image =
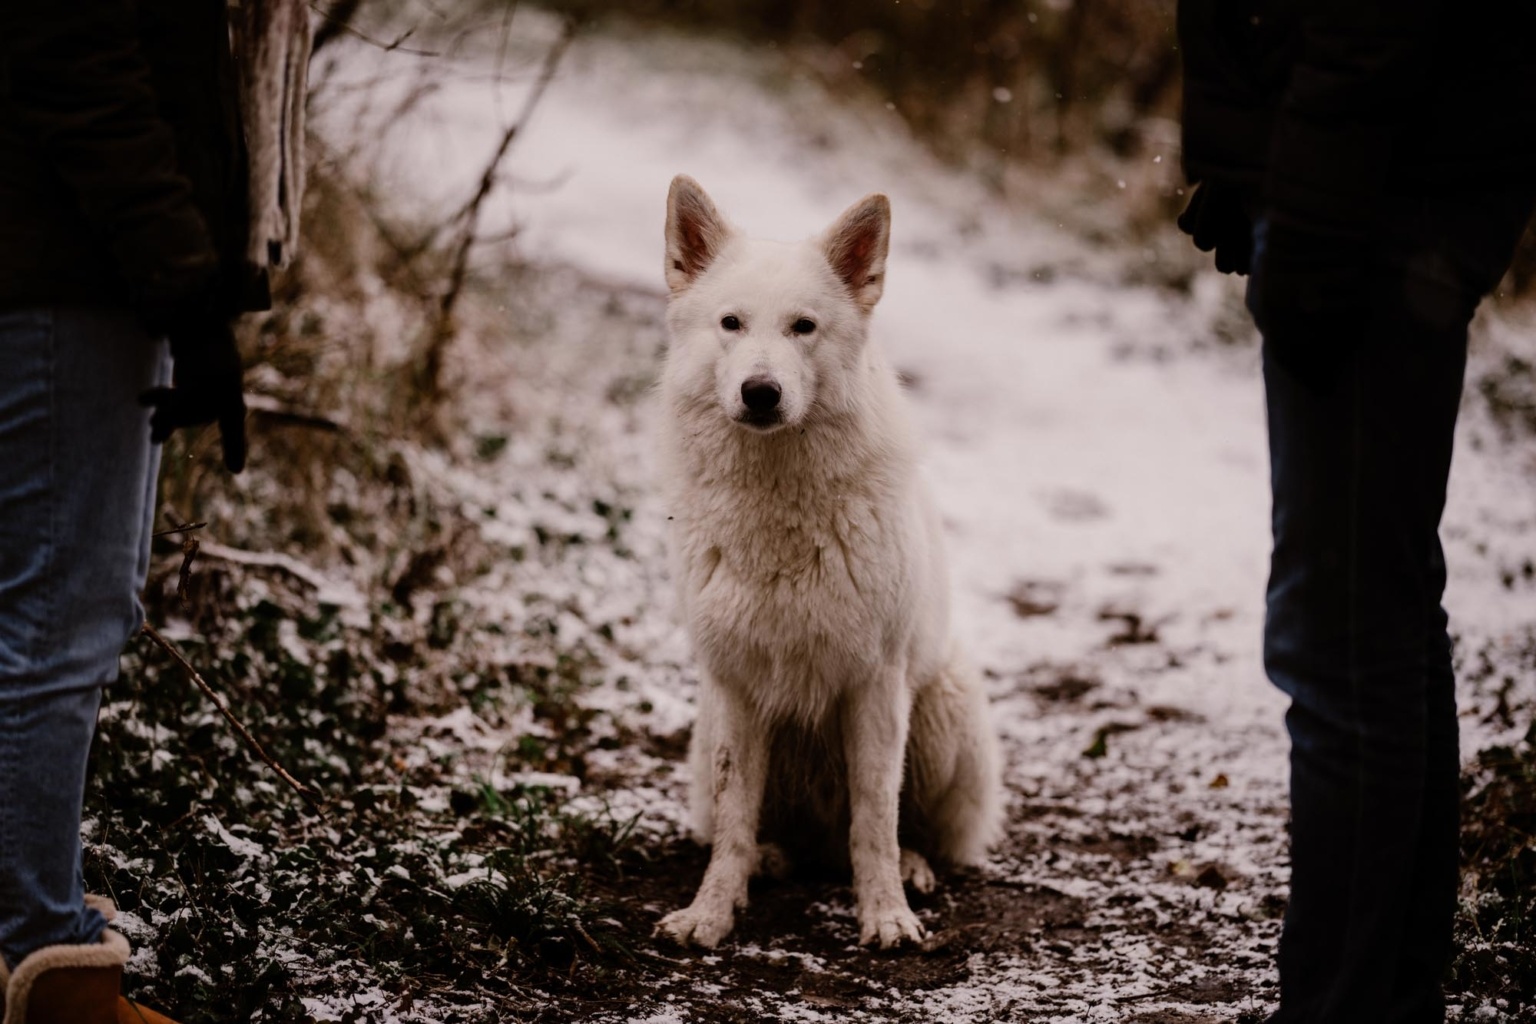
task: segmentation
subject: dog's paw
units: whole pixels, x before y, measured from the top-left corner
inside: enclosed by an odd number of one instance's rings
[[[908,884],[918,893],[925,894],[933,892],[936,886],[936,876],[929,863],[923,855],[913,850],[904,849],[900,850],[900,876],[903,883]]]
[[[916,916],[902,901],[902,905],[893,905],[878,911],[868,913],[860,912],[860,945],[878,945],[880,949],[888,949],[905,944],[916,946],[921,944],[927,935],[926,930]]]
[[[710,908],[703,908],[696,904],[666,915],[656,927],[654,936],[668,938],[684,947],[695,946],[713,950],[732,929],[735,915],[728,906],[723,912]]]

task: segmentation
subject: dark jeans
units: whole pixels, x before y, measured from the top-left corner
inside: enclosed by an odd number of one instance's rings
[[[0,312],[0,609],[0,955],[11,968],[43,946],[95,943],[106,921],[83,903],[80,827],[87,763],[102,688],[117,677],[119,653],[143,622],[139,596],[147,571],[160,449],[150,443],[148,410],[137,402],[141,391],[170,381],[170,363],[165,344],[148,336],[131,312],[63,307]]]
[[[1293,699],[1286,721],[1291,738],[1291,892],[1279,953],[1281,1008],[1274,1020],[1288,1024],[1438,1022],[1445,1016],[1440,984],[1448,962],[1458,883],[1458,731],[1446,614],[1440,604],[1447,573],[1438,534],[1465,365],[1468,322],[1480,299],[1499,282],[1533,203],[1529,194],[1400,201],[1368,288],[1361,293],[1368,324],[1355,344],[1336,353],[1324,381],[1298,379],[1275,354],[1294,339],[1266,334],[1263,359],[1272,467],[1273,539],[1264,652],[1269,678]]]

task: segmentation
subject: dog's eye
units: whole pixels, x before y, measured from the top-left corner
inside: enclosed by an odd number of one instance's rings
[[[800,318],[795,321],[792,326],[793,332],[800,335],[805,335],[813,332],[816,328],[816,324],[811,320],[807,318]]]
[[[720,322],[721,327],[726,330],[734,332],[741,329],[741,323],[738,317],[734,315],[726,315]]]

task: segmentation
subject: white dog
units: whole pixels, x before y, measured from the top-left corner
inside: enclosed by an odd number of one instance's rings
[[[671,184],[666,225],[669,346],[662,382],[661,444],[674,528],[673,567],[703,680],[690,754],[695,832],[714,849],[693,904],[664,917],[657,930],[680,943],[713,947],[732,930],[735,909],[746,907],[749,877],[796,853],[852,867],[862,944],[920,942],[925,930],[908,905],[903,881],[926,893],[936,882],[928,861],[973,862],[995,838],[999,822],[999,763],[982,687],[949,638],[947,582],[938,521],[916,473],[915,448],[898,379],[867,335],[870,313],[882,293],[891,215],[886,197],[872,194],[848,210],[822,238],[791,245],[748,239],[730,229],[696,181],[680,175]]]

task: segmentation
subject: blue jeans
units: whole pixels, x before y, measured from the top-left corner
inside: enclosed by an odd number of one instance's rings
[[[136,400],[143,390],[169,381],[169,360],[164,343],[150,338],[126,310],[34,309],[0,313],[0,563],[0,899],[0,952],[13,967],[30,952],[45,945],[95,942],[105,922],[82,904],[80,819],[87,757],[103,686],[117,677],[119,652],[143,621],[138,595],[147,571],[159,450],[149,442],[148,412]]]
[[[1271,456],[1273,550],[1268,588],[1264,654],[1267,674],[1292,700],[1286,720],[1291,739],[1291,891],[1279,952],[1281,1007],[1274,1022],[1414,1024],[1444,1020],[1441,981],[1449,960],[1458,883],[1459,757],[1451,647],[1441,598],[1447,575],[1439,535],[1466,359],[1467,325],[1478,303],[1502,276],[1533,203],[1530,194],[1396,201],[1398,208],[1361,301],[1365,328],[1346,350],[1330,353],[1326,380],[1299,379],[1276,353],[1297,339],[1265,333],[1263,359]],[[1266,231],[1255,231],[1256,260],[1261,260]]]

